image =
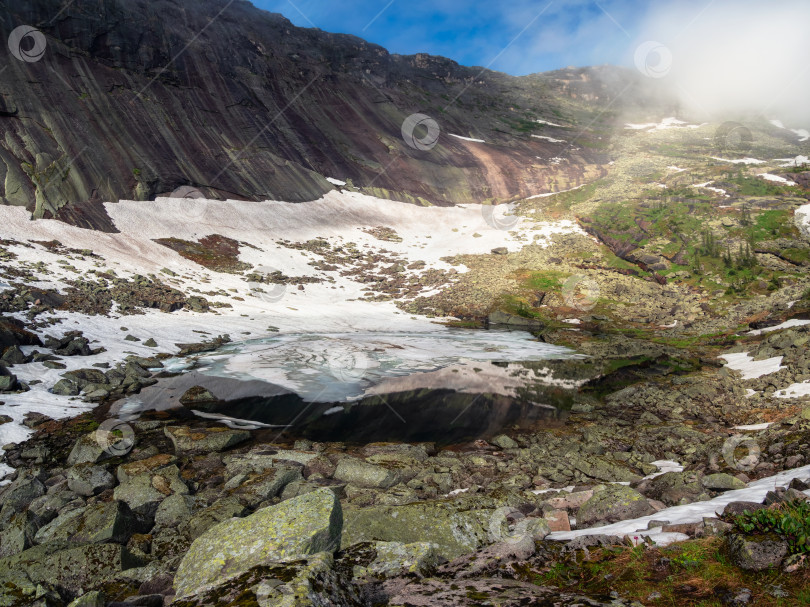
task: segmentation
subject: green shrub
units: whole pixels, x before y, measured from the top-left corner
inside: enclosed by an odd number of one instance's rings
[[[779,505],[772,509],[764,509],[753,512],[746,512],[741,515],[733,517],[732,521],[737,529],[747,534],[754,534],[775,533],[788,541],[791,554],[804,553],[810,554],[810,502],[802,500],[796,500]]]

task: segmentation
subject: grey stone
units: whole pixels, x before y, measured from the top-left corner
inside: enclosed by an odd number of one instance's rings
[[[584,527],[591,526],[598,523],[606,524],[653,514],[655,511],[642,495],[629,487],[621,485],[610,485],[600,491],[595,491],[593,496],[580,507],[577,516],[577,525]]]
[[[334,474],[335,479],[360,487],[377,488],[388,488],[399,482],[399,477],[396,472],[381,466],[370,464],[358,459],[346,457],[340,460]]]
[[[90,496],[95,495],[115,485],[115,478],[105,469],[101,467],[88,464],[80,465],[69,468],[67,475],[67,484],[71,491],[83,496]]]
[[[740,568],[752,571],[760,571],[765,569],[779,567],[788,552],[788,545],[786,541],[774,538],[752,538],[737,534],[727,536],[727,545],[731,561]]]
[[[260,510],[245,518],[228,520],[214,527],[195,540],[179,565],[174,581],[178,598],[196,594],[208,587],[243,574],[253,567],[271,561],[297,560],[320,552],[334,552],[339,547],[342,527],[342,514],[340,503],[331,491],[323,489]]]

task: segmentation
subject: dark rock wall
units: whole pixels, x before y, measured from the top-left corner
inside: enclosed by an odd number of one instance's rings
[[[3,43],[18,25],[31,25],[46,34],[47,48],[41,60],[29,63],[13,58],[6,47],[0,75],[0,202],[28,207],[36,217],[50,217],[64,207],[83,204],[81,211],[62,210],[59,218],[108,230],[99,202],[123,199],[149,199],[189,184],[211,197],[300,201],[315,199],[333,188],[322,176],[346,179],[367,192],[409,201],[448,204],[528,196],[555,187],[575,185],[600,175],[603,158],[589,147],[552,144],[529,136],[527,116],[554,117],[563,103],[583,97],[596,106],[609,101],[613,85],[590,86],[586,73],[516,78],[426,55],[398,56],[356,37],[294,27],[282,16],[260,11],[244,0],[82,0],[67,4],[58,0],[0,0],[0,33]],[[408,147],[399,132],[405,116],[425,112],[438,122],[442,131],[437,147],[425,152]],[[449,132],[487,140],[487,146],[454,139]],[[546,161],[560,153],[567,159],[559,165]]]

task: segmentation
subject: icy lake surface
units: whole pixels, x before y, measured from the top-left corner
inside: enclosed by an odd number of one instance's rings
[[[460,329],[448,329],[431,333],[397,332],[284,334],[226,347],[212,354],[199,357],[195,362],[185,359],[171,359],[165,367],[170,371],[194,370],[204,375],[268,382],[297,394],[307,402],[349,402],[381,391],[402,391],[410,389],[441,387],[470,392],[488,392],[510,395],[527,380],[518,370],[510,369],[509,361],[534,361],[583,358],[570,349],[541,342],[528,333],[520,331],[479,331]],[[540,369],[530,378],[551,385],[576,388],[576,381],[553,378],[553,372]]]

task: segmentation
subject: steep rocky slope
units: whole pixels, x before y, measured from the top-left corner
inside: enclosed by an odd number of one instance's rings
[[[56,0],[3,0],[0,4],[0,33],[5,41],[20,24],[36,27],[45,35],[46,49],[40,61],[24,62],[9,56],[0,74],[0,202],[28,207],[36,217],[57,216],[78,225],[114,230],[98,202],[123,199],[147,200],[185,186],[197,187],[210,198],[313,200],[334,187],[324,177],[335,177],[376,196],[441,205],[517,198],[578,185],[603,174],[606,127],[617,108],[604,112],[621,92],[622,102],[647,100],[649,93],[633,72],[611,68],[571,69],[519,78],[426,55],[398,56],[355,37],[296,27],[282,16],[261,11],[246,1],[206,0],[79,0],[65,6]],[[435,120],[441,132],[436,146],[426,151],[406,143],[401,132],[405,117],[422,112]],[[487,142],[469,141],[450,134]]]

